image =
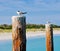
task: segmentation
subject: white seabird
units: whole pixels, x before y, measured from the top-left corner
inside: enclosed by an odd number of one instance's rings
[[[17,11],[18,16],[19,15],[26,14],[28,12],[25,12]]]

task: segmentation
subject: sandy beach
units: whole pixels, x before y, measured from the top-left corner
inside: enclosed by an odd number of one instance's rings
[[[38,37],[45,36],[46,32],[45,34],[45,31],[38,31],[32,32],[34,31],[30,31],[26,32],[26,37],[27,39],[33,37],[31,38]],[[0,33],[0,40],[7,40],[12,39],[12,32],[8,33],[4,32],[6,33]],[[60,35],[60,31],[56,31],[58,30],[54,31],[53,30],[53,35]]]

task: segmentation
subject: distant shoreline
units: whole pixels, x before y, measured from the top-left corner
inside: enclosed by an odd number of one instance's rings
[[[32,32],[39,31],[45,31],[45,28],[39,28],[41,29],[35,28],[31,28],[33,29],[26,29],[26,32],[34,31]],[[0,33],[4,32],[2,33],[9,32],[7,33],[12,32],[12,29],[0,29]],[[53,28],[54,31],[60,31],[60,28]]]
[[[26,32],[26,36],[27,40],[28,38],[39,37],[45,36],[46,32],[45,34],[45,31],[30,31]],[[0,33],[0,40],[7,40],[12,39],[12,32],[8,33],[6,32],[4,33]],[[60,35],[60,31],[55,30],[54,32],[53,30],[53,35]]]

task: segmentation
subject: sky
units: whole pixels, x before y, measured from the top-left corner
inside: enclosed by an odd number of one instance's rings
[[[0,24],[12,24],[12,18],[11,20],[12,16],[17,16],[17,13],[15,13],[19,10],[25,12],[26,10],[27,14],[25,15],[26,17],[26,23],[33,24],[46,24],[47,21],[49,21],[53,24],[55,24],[60,25],[60,0],[0,0]]]

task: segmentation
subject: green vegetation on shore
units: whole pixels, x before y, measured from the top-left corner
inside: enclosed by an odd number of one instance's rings
[[[26,30],[29,31],[44,31],[45,29],[45,25],[41,24],[26,24]],[[0,32],[11,32],[12,30],[12,25],[2,24],[4,25],[0,25]],[[54,29],[55,30],[60,30],[60,26],[52,24],[52,26]]]

